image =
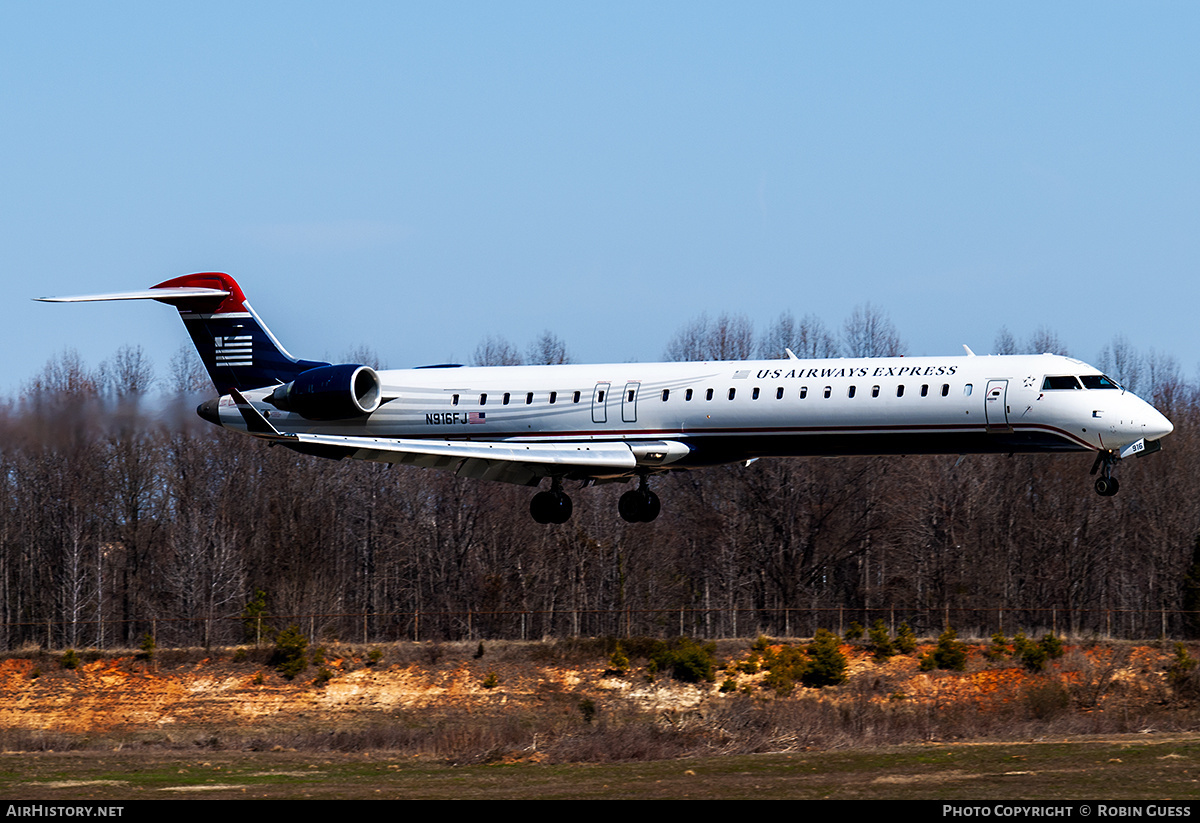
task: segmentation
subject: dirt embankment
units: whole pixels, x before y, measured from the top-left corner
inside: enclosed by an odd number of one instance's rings
[[[289,681],[265,665],[233,661],[231,652],[220,652],[188,662],[153,662],[126,656],[80,662],[75,669],[66,669],[54,658],[0,660],[0,727],[96,733],[192,726],[238,726],[282,720],[336,721],[368,714],[436,708],[488,709],[530,699],[539,692],[573,690],[582,680],[600,681],[600,666],[588,671],[546,666],[523,672],[511,664],[495,667],[474,661],[459,661],[431,666],[416,663],[368,665],[346,657],[328,661],[329,680],[318,686],[313,666]],[[505,671],[490,688],[485,683],[496,667]]]
[[[543,661],[534,644],[506,644],[477,658],[475,647],[447,645],[433,655],[411,643],[406,647],[386,647],[373,661],[367,649],[330,654],[323,667],[311,666],[290,681],[267,665],[265,651],[161,651],[149,660],[133,655],[83,655],[75,668],[64,667],[62,656],[45,653],[0,660],[0,729],[114,737],[167,735],[193,730],[275,728],[290,724],[336,728],[388,717],[421,717],[430,712],[494,717],[518,711],[551,710],[578,717],[583,702],[658,716],[713,712],[725,702],[751,697],[760,706],[766,701],[824,700],[889,712],[955,708],[974,712],[1027,711],[1013,706],[1024,701],[1035,714],[1039,705],[1029,697],[1040,684],[1056,684],[1075,713],[1101,712],[1115,700],[1123,707],[1156,705],[1172,699],[1165,675],[1175,649],[1156,646],[1075,646],[1043,672],[1033,672],[1011,662],[985,661],[982,647],[972,647],[966,672],[921,672],[917,654],[876,661],[862,648],[842,646],[849,660],[847,683],[824,690],[800,688],[783,697],[763,687],[763,674],[728,666],[712,683],[684,684],[650,674],[636,664],[624,677],[612,674],[605,659],[583,662]],[[730,650],[719,662],[744,660],[750,651],[748,642]]]

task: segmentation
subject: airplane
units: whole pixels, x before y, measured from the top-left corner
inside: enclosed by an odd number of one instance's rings
[[[619,498],[619,516],[631,523],[654,521],[662,504],[647,482],[653,475],[773,457],[877,455],[1094,452],[1095,491],[1105,497],[1118,492],[1115,467],[1121,459],[1155,453],[1174,426],[1164,415],[1091,365],[1060,355],[975,356],[967,346],[959,356],[801,359],[790,351],[780,360],[478,367],[447,364],[392,370],[293,358],[273,336],[229,274],[208,271],[174,278],[142,291],[38,299],[49,303],[149,299],[175,306],[220,396],[201,403],[196,411],[205,421],[307,454],[450,470],[461,476],[537,486],[547,479],[550,487],[533,494],[529,512],[538,524],[563,524],[574,507],[563,483],[638,482]]]

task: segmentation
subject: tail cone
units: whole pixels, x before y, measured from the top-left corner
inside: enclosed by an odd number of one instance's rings
[[[218,426],[222,426],[219,411],[219,398],[212,398],[201,403],[196,409],[198,416],[206,421]]]

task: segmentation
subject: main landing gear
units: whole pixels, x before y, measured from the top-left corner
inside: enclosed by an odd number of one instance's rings
[[[567,522],[571,516],[573,509],[572,499],[562,489],[561,479],[553,478],[551,490],[536,493],[530,502],[530,513],[535,521],[542,524],[562,524]]]
[[[530,513],[535,522],[542,524],[564,524],[570,519],[573,509],[572,499],[562,490],[562,480],[554,477],[550,490],[538,492],[530,501]],[[619,499],[618,510],[621,517],[630,523],[651,522],[657,518],[661,510],[661,506],[658,496],[649,489],[644,475],[637,489],[626,492]]]
[[[642,522],[650,522],[657,518],[661,510],[661,506],[658,496],[648,488],[645,476],[641,476],[638,489],[625,492],[619,500],[618,509],[620,515],[625,521],[633,523]]]
[[[1101,476],[1096,479],[1094,485],[1096,492],[1102,496],[1112,496],[1118,493],[1119,484],[1113,473],[1116,462],[1118,458],[1114,452],[1099,452],[1090,473],[1094,475],[1101,470]]]

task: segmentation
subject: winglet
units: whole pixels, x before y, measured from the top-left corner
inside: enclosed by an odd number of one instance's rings
[[[974,352],[965,344],[962,344],[967,356],[974,357],[976,356]]]

